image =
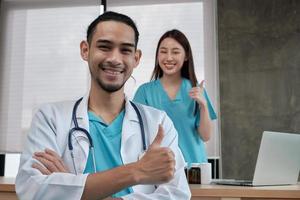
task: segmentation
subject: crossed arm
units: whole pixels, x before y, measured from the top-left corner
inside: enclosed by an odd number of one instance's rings
[[[160,143],[164,137],[162,127],[160,126],[156,137],[153,142],[149,147],[146,153],[139,161],[122,166],[117,167],[113,169],[88,175],[83,194],[82,199],[97,199],[106,198],[105,200],[113,199],[115,200],[123,198],[113,198],[107,197],[124,188],[139,184],[157,184],[167,182],[173,178],[175,170],[175,156],[171,149],[166,147],[160,147]],[[47,175],[58,172],[63,173],[69,173],[68,169],[58,154],[52,150],[46,148],[44,152],[36,152],[33,157],[41,163],[34,163],[32,167],[40,171],[42,174]],[[101,187],[101,190],[97,189]]]

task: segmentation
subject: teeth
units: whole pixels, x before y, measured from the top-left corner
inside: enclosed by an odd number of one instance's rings
[[[174,63],[165,63],[166,66],[174,66],[176,64]]]
[[[176,65],[171,64],[167,64],[164,66],[169,67],[174,67]]]
[[[105,72],[110,74],[115,75],[121,74],[121,72],[120,71],[116,71],[112,70],[104,69]]]

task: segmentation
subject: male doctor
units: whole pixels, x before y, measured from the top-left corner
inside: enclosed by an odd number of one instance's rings
[[[16,189],[18,196],[21,200],[55,200],[104,199],[177,200],[190,199],[190,193],[184,172],[184,160],[177,143],[177,133],[171,121],[165,113],[156,109],[138,104],[131,104],[124,95],[124,85],[139,62],[142,53],[137,48],[139,34],[135,24],[128,16],[113,12],[106,12],[94,20],[89,26],[87,32],[87,40],[80,43],[81,56],[88,64],[91,76],[91,85],[89,94],[78,100],[47,104],[41,107],[34,116],[26,145],[21,157],[20,166],[16,181]],[[143,136],[140,125],[144,127],[147,150],[143,152]],[[139,109],[140,117],[136,110]]]

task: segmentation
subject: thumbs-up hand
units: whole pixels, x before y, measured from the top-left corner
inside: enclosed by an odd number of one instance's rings
[[[206,105],[206,100],[204,96],[204,80],[202,80],[199,86],[191,88],[191,90],[189,92],[189,96],[197,102],[201,107]]]
[[[148,148],[148,150],[153,148],[156,149],[154,148],[159,148],[163,139],[164,135],[164,131],[161,125],[159,125],[158,130],[158,132],[155,138],[152,143]]]
[[[161,125],[159,125],[158,132],[155,138],[143,157],[136,163],[137,170],[136,174],[139,178],[138,179],[139,184],[157,184],[167,182],[173,178],[175,169],[175,158],[174,154],[170,148],[166,147],[161,147],[161,143],[165,134]]]

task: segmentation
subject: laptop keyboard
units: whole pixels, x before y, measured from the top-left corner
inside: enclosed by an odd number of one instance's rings
[[[252,186],[252,181],[250,180],[228,180],[222,179],[224,180],[214,180],[213,182],[214,184],[225,185],[230,185],[245,186]]]

